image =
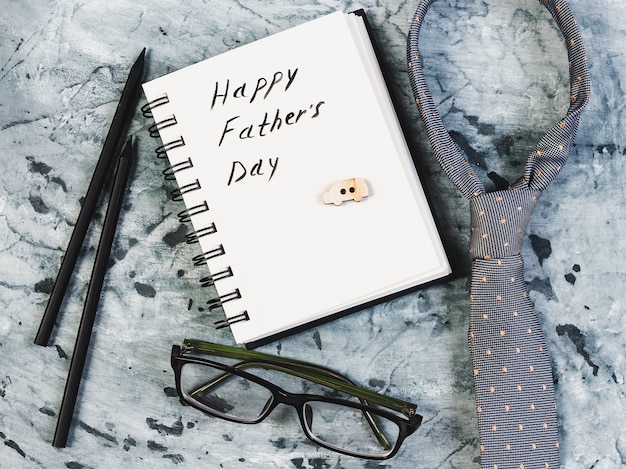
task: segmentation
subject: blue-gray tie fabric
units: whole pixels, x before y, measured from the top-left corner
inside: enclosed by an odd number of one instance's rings
[[[481,467],[485,469],[530,469],[559,467],[558,432],[555,397],[550,359],[539,321],[526,289],[523,273],[522,246],[527,226],[540,195],[565,164],[577,130],[581,111],[589,98],[589,77],[587,59],[576,21],[564,0],[539,0],[550,12],[564,36],[570,65],[570,106],[565,116],[549,130],[530,153],[522,176],[506,189],[488,192],[474,173],[464,154],[451,138],[439,115],[427,85],[419,49],[419,33],[426,15],[434,0],[421,0],[409,31],[407,48],[409,72],[413,93],[435,155],[443,169],[470,203],[471,220],[470,257],[472,264],[469,345],[473,366],[481,455]]]

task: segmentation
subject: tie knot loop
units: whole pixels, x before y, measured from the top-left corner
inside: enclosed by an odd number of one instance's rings
[[[541,192],[525,188],[520,188],[484,193],[470,199],[471,222],[470,259],[499,259],[519,255],[522,249],[525,231]]]

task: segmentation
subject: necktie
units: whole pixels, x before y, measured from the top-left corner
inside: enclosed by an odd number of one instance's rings
[[[540,195],[558,173],[566,161],[578,126],[581,111],[589,98],[589,76],[586,56],[576,21],[564,0],[540,0],[557,23],[565,39],[570,65],[570,105],[566,115],[545,134],[529,155],[523,175],[506,189],[487,192],[460,149],[451,138],[438,113],[426,82],[419,50],[419,34],[425,15],[435,0],[421,0],[410,28],[407,47],[409,74],[415,99],[436,157],[445,172],[469,202],[471,215],[470,254],[472,268],[470,302],[469,348],[472,358],[481,454],[481,468],[486,469],[512,469],[557,468],[559,464],[557,416],[550,359],[540,324],[527,292],[523,275],[522,246],[526,228]]]

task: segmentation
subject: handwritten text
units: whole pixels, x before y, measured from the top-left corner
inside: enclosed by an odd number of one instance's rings
[[[221,146],[228,134],[232,132],[241,140],[253,138],[257,136],[263,137],[282,128],[283,124],[290,126],[298,123],[306,114],[310,119],[317,118],[320,114],[320,109],[325,101],[321,101],[314,105],[310,104],[309,109],[300,109],[296,111],[291,111],[285,114],[279,108],[275,112],[273,118],[270,118],[269,112],[265,112],[262,122],[258,123],[246,123],[236,128],[236,121],[242,116],[235,116],[227,120],[224,126],[218,145]]]
[[[225,84],[215,83],[215,89],[211,105],[212,110],[217,103],[225,105],[229,97],[232,99],[245,99],[252,103],[260,96],[265,100],[280,82],[282,82],[286,75],[287,80],[283,90],[285,93],[295,80],[298,71],[298,67],[294,70],[288,69],[285,73],[278,71],[269,79],[262,77],[258,78],[255,85],[249,85],[249,83],[245,82],[231,89],[230,79],[226,80]],[[217,100],[221,97],[221,103]]]
[[[308,91],[302,96],[309,96],[310,88],[303,79],[297,80],[302,74],[297,67],[286,68],[272,73],[261,74],[257,79],[241,80],[226,78],[216,81],[214,87],[209,84],[207,97],[210,104],[210,110],[217,116],[210,123],[215,132],[213,141],[221,148],[247,140],[266,137],[283,129],[303,126],[303,122],[318,118],[325,110],[326,101],[308,97],[302,102],[294,102],[298,97],[297,88]],[[279,156],[258,158],[259,155],[251,155],[243,160],[239,155],[237,160],[232,161],[227,179],[227,185],[231,186],[242,181],[258,180],[271,181],[277,171]],[[238,152],[228,152],[227,154],[240,155],[242,149]],[[309,132],[316,132],[313,127]],[[289,92],[289,97],[284,96]]]
[[[267,176],[265,167],[267,168],[263,159],[260,159],[252,165],[248,167],[243,163],[239,161],[234,161],[232,165],[229,179],[227,184],[229,187],[232,183],[236,183],[242,180],[247,176],[255,177],[256,176]],[[274,175],[278,165],[279,158],[277,156],[275,159],[269,158],[267,162],[269,167],[269,175],[267,180],[270,181]]]

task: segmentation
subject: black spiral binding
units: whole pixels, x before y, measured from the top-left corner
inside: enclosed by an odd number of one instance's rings
[[[165,180],[172,181],[176,180],[177,173],[193,168],[193,163],[190,157],[180,162],[169,166],[162,171]],[[224,303],[242,298],[239,288],[207,301],[209,311],[222,307]],[[180,223],[189,223],[193,217],[210,210],[207,201],[203,202],[180,212],[178,216]],[[170,194],[173,201],[183,201],[183,195],[201,189],[201,185],[198,178],[191,182],[172,190]],[[165,142],[155,150],[157,158],[162,159],[167,158],[167,153],[175,149],[185,147],[183,135],[169,142]],[[201,266],[211,259],[221,256],[227,252],[221,244],[212,249],[194,257],[193,262],[195,266]],[[234,276],[232,268],[228,266],[224,270],[200,279],[201,287],[213,287],[217,281]],[[218,232],[214,222],[207,226],[196,230],[186,235],[186,243],[190,244],[197,243],[201,237],[208,236]],[[160,137],[160,130],[177,125],[176,115],[172,115],[151,125],[148,129],[150,136],[156,138]],[[169,104],[169,98],[166,93],[142,106],[141,110],[144,117],[153,118],[152,109]],[[225,328],[233,324],[250,320],[247,310],[242,312],[237,315],[214,322],[217,329]]]
[[[193,244],[199,242],[200,237],[216,233],[217,231],[215,224],[211,222],[211,225],[195,231],[191,233],[186,235],[186,244]]]
[[[225,320],[216,321],[214,324],[217,326],[216,329],[221,329],[229,326],[236,323],[246,321],[250,319],[247,311],[244,311],[238,315],[232,317]]]
[[[167,144],[162,145],[158,147],[155,151],[158,158],[163,159],[167,157],[167,152],[175,148],[180,147],[186,145],[182,136],[177,139]]]
[[[209,211],[209,207],[206,201],[203,201],[202,203],[192,207],[186,209],[178,213],[179,221],[182,223],[187,223],[191,221],[192,217],[200,214]]]

